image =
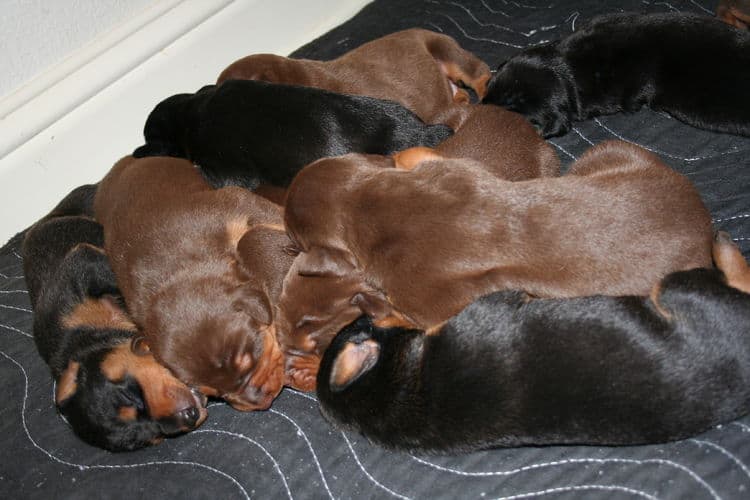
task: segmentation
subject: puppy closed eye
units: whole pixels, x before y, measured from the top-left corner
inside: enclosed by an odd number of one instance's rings
[[[119,396],[121,407],[128,407],[133,409],[136,413],[140,413],[146,411],[146,406],[139,384],[129,381],[120,389]]]

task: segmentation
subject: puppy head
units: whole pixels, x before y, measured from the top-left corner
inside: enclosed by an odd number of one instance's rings
[[[162,101],[152,110],[147,119],[144,128],[144,136],[146,144],[137,148],[132,155],[137,158],[152,156],[166,156],[186,158],[189,152],[185,149],[186,137],[190,121],[189,108],[196,100],[198,95],[204,92],[208,92],[215,86],[206,86],[195,94],[178,94],[167,98]]]
[[[205,398],[179,380],[146,350],[132,347],[134,328],[120,308],[112,304],[109,297],[88,301],[64,318],[66,328],[76,329],[76,335],[86,336],[86,342],[56,380],[56,404],[76,434],[88,443],[113,451],[131,450],[157,443],[165,437],[192,430],[206,419]],[[107,321],[117,328],[106,328]]]
[[[204,394],[224,398],[237,409],[244,411],[267,409],[281,390],[283,383],[283,356],[276,340],[275,330],[271,325],[272,320],[271,307],[265,294],[219,277],[210,276],[179,283],[161,293],[154,302],[145,330],[147,340],[154,355],[174,372],[178,378],[200,388]]]
[[[366,287],[349,258],[340,252],[318,248],[310,252],[300,253],[295,259],[284,280],[282,292],[279,301],[275,323],[279,340],[286,357],[285,368],[285,384],[299,390],[308,391],[314,390],[316,377],[321,356],[333,337],[339,330],[362,314],[361,307],[352,299]]]
[[[239,79],[244,80],[257,80],[275,83],[282,83],[309,86],[310,81],[304,70],[306,61],[295,60],[272,54],[252,54],[236,61],[224,69],[217,80],[218,85],[227,80]]]
[[[343,156],[320,159],[306,166],[294,179],[287,192],[284,219],[288,234],[299,250],[303,251],[314,245],[342,246],[341,228],[347,226],[342,219],[346,214],[345,208],[358,185],[384,168],[393,168],[395,165],[391,157],[377,155],[357,154],[348,154]]]
[[[577,100],[574,86],[567,66],[557,54],[555,43],[528,49],[500,65],[490,83],[488,92],[482,102],[500,106],[523,115],[533,123],[545,138],[563,134],[570,129],[572,118],[577,109]]]
[[[341,331],[333,340],[323,356],[317,378],[317,392],[323,414],[330,420],[350,428],[380,427],[395,424],[398,420],[400,411],[413,403],[418,405],[421,363],[419,358],[425,336],[419,330],[396,328],[377,328],[368,317],[361,317]],[[398,398],[404,405],[394,404]]]

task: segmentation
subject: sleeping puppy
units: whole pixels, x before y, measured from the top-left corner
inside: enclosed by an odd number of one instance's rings
[[[494,447],[572,444],[599,445],[631,445],[683,439],[750,412],[750,269],[726,233],[718,237],[715,248],[717,266],[722,270],[697,269],[672,273],[655,286],[650,299],[632,296],[610,297],[598,296],[570,299],[531,299],[521,291],[497,292],[477,300],[432,334],[417,330],[377,328],[365,317],[343,330],[325,353],[318,376],[318,397],[323,414],[335,425],[364,434],[368,439],[386,447],[418,452],[458,453]]]
[[[671,13],[667,14],[615,14],[598,17],[587,26],[559,41],[525,50],[499,66],[483,102],[503,106],[524,115],[547,137],[563,134],[571,129],[572,122],[622,111],[633,112],[645,106],[666,112],[692,126],[719,132],[750,136],[750,106],[746,92],[750,84],[750,32],[730,28],[716,18]]]
[[[720,0],[717,7],[716,13],[717,17],[726,23],[738,28],[747,30],[750,25],[750,0]]]
[[[282,252],[288,241],[282,227],[281,208],[244,189],[233,186],[214,191],[189,161],[165,157],[137,159],[127,156],[116,164],[100,183],[94,203],[96,217],[104,227],[105,245],[124,297],[135,322],[142,330],[144,347],[185,382],[199,387],[204,394],[224,398],[235,408],[244,411],[268,408],[283,385],[283,358],[272,326],[274,294],[279,293],[284,274],[292,259]]]
[[[454,134],[435,147],[436,152],[445,158],[465,158],[478,161],[490,171],[502,179],[514,181],[559,175],[560,166],[558,157],[552,148],[523,116],[500,107],[488,104],[480,105],[463,104],[455,106],[443,115],[441,120],[455,130]]]
[[[286,277],[277,320],[280,343],[308,346],[304,318],[347,317],[335,307],[345,307],[348,316],[362,312],[385,324],[411,324],[421,329],[435,328],[480,297],[496,290],[523,290],[533,296],[562,298],[596,294],[648,294],[652,284],[672,271],[711,266],[711,218],[691,182],[662,163],[655,155],[628,143],[611,140],[589,149],[564,176],[517,182],[503,181],[471,160],[445,160],[434,154],[421,160],[409,171],[393,168],[394,160],[377,156],[353,155],[319,160],[301,171],[289,189],[285,211],[286,230],[299,252],[295,262],[297,277]],[[303,287],[320,278],[341,280],[348,285],[298,303],[305,294],[286,289],[290,286]],[[328,324],[327,332],[345,326]],[[286,294],[296,298],[293,304],[285,300]]]
[[[124,309],[116,281],[102,248],[103,240],[102,227],[92,219],[92,204],[96,186],[88,185],[74,190],[48,215],[35,224],[26,235],[23,243],[24,271],[34,312],[34,339],[40,354],[50,368],[56,382],[55,403],[75,433],[87,443],[113,451],[131,450],[157,443],[165,437],[192,430],[206,419],[205,398],[177,379],[150,354],[133,352],[130,344],[138,331]]]
[[[487,83],[491,75],[489,67],[471,53],[461,48],[454,39],[446,35],[422,29],[414,28],[393,33],[364,44],[331,61],[295,59],[269,54],[250,55],[233,63],[222,72],[218,79],[218,84],[231,79],[255,80],[319,88],[343,94],[363,95],[397,102],[413,112],[426,123],[443,123],[436,120],[442,111],[451,107],[454,102],[469,102],[469,96],[460,86],[470,87],[480,99],[485,96]]]
[[[144,131],[146,144],[134,152],[135,157],[164,155],[191,159],[213,187],[236,185],[254,189],[263,184],[286,187],[303,166],[320,158],[354,152],[388,154],[417,145],[434,146],[453,133],[449,127],[442,125],[427,126],[412,113],[396,103],[362,96],[343,95],[317,89],[273,84],[256,81],[230,80],[219,86],[208,86],[193,94],[178,94],[163,101],[149,114]]]

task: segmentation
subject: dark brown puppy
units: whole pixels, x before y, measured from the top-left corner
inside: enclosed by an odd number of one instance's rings
[[[748,29],[750,26],[750,0],[720,0],[717,6],[716,13],[717,17],[726,23],[741,29]]]
[[[250,55],[233,63],[222,72],[217,83],[232,79],[260,80],[269,82],[307,86],[348,94],[364,95],[398,102],[413,112],[426,123],[437,123],[436,118],[456,101],[468,102],[469,96],[457,86],[464,85],[473,89],[480,98],[484,97],[491,73],[488,66],[471,53],[461,48],[453,38],[442,34],[416,28],[393,33],[365,44],[332,61],[320,61],[288,58],[269,54]]]
[[[434,148],[437,153],[446,158],[466,158],[478,161],[500,178],[512,181],[559,175],[559,160],[553,149],[538,133],[528,120],[521,115],[490,104],[478,105],[464,104],[455,106],[439,120],[455,130],[454,134],[440,143]],[[417,147],[415,151],[425,149]]]
[[[102,248],[104,230],[93,218],[93,198],[97,186],[87,185],[76,189],[63,199],[53,211],[31,227],[23,241],[24,272],[34,313],[34,339],[40,354],[49,366],[56,382],[55,403],[75,433],[86,442],[113,451],[130,450],[157,443],[165,437],[189,431],[200,425],[206,419],[205,398],[179,380],[148,353],[135,353],[130,343],[137,334],[136,327],[124,309],[116,281]]]
[[[239,410],[267,409],[283,385],[283,359],[273,328],[273,295],[279,292],[285,270],[280,255],[291,261],[282,251],[287,240],[282,228],[281,208],[243,188],[231,187],[213,190],[189,161],[163,157],[136,159],[127,156],[116,164],[100,184],[95,201],[96,218],[104,225],[105,245],[125,300],[151,351],[183,381],[199,386],[204,393],[222,397]]]
[[[720,233],[714,248],[718,270],[701,268],[671,273],[655,286],[650,298],[630,296],[596,296],[568,299],[529,299],[522,291],[501,291],[478,299],[431,335],[419,330],[377,327],[366,317],[345,328],[326,351],[318,377],[318,394],[322,412],[338,426],[364,434],[368,439],[391,448],[423,452],[455,453],[500,446],[569,444],[624,445],[661,442],[685,438],[750,413],[750,269],[728,235]]]
[[[296,275],[285,280],[296,287],[321,277],[360,280],[359,286],[328,290],[325,300],[287,306],[284,296],[300,296],[285,288],[279,306],[279,340],[284,344],[301,344],[293,327],[300,323],[299,310],[316,317],[339,317],[325,309],[339,303],[387,322],[406,320],[424,330],[436,327],[479,297],[496,290],[517,289],[538,297],[570,297],[596,294],[647,294],[652,284],[671,271],[711,266],[711,219],[697,192],[687,179],[668,168],[654,155],[634,145],[611,140],[594,147],[581,157],[566,176],[517,182],[502,181],[471,160],[427,159],[409,171],[384,167],[394,164],[389,158],[355,155],[319,160],[303,170],[289,188],[285,213],[286,229],[299,250]]]

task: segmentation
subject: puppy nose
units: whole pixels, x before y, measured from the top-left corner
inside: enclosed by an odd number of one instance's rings
[[[175,415],[175,417],[180,427],[192,429],[197,423],[200,417],[200,410],[196,407],[191,407],[181,411]]]

